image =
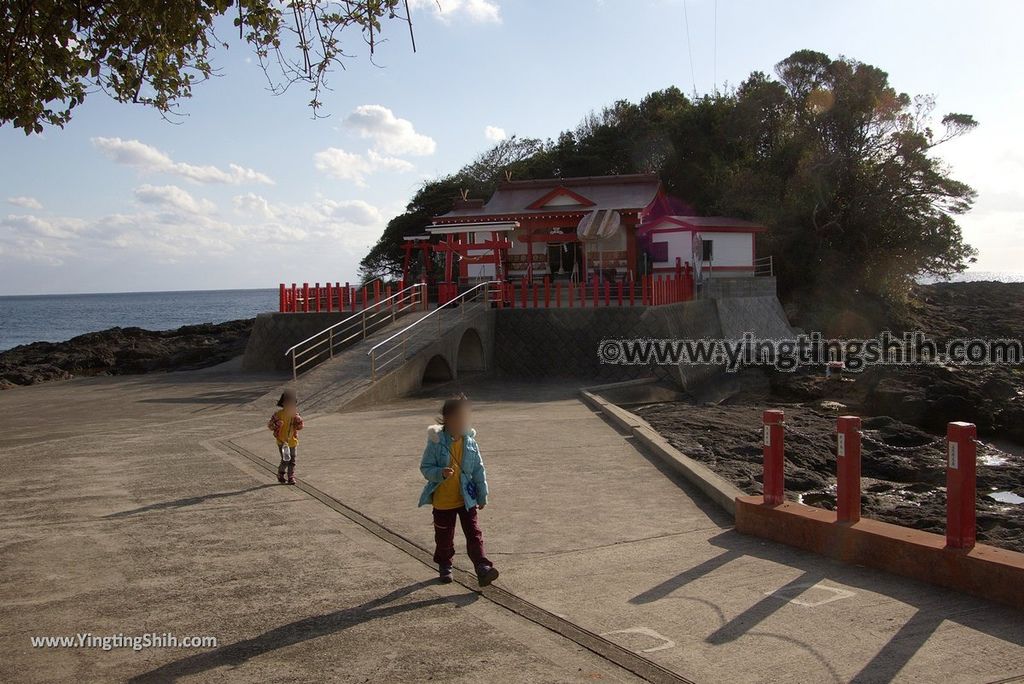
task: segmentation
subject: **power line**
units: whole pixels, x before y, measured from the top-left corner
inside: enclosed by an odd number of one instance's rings
[[[717,27],[718,5],[718,0],[715,0],[714,7],[714,28],[713,32],[714,36],[713,69],[714,89],[716,96],[718,92],[717,81]]]
[[[687,5],[686,0],[683,0],[684,17],[686,33],[686,38],[690,67],[694,98],[697,98],[697,91],[696,87],[694,66],[692,54],[692,50],[688,17]]]

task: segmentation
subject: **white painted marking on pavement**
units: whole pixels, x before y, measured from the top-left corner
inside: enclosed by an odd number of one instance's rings
[[[795,585],[773,591],[765,592],[765,596],[772,596],[800,606],[809,607],[816,607],[839,600],[853,597],[856,593],[848,590],[830,586],[820,583],[815,584]],[[817,601],[812,601],[800,598],[801,594],[810,589],[815,589],[831,593],[832,595]]]
[[[639,626],[625,629],[616,630],[599,635],[605,637],[617,634],[638,634],[646,636],[662,641],[661,645],[639,650],[640,653],[650,653],[664,650],[672,648],[676,646],[675,642],[649,628]]]

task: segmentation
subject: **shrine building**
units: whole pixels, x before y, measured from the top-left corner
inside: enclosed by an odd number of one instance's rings
[[[441,238],[433,249],[446,253],[446,281],[467,284],[489,280],[570,280],[586,282],[592,278],[630,281],[644,274],[672,271],[684,265],[692,266],[698,279],[706,277],[754,275],[756,256],[754,236],[766,227],[738,219],[681,215],[673,211],[682,204],[667,197],[656,174],[639,174],[592,177],[512,181],[501,182],[489,200],[462,198],[455,201],[452,211],[436,217],[420,240]]]

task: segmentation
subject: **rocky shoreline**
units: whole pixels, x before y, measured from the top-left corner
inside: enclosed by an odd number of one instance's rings
[[[192,325],[166,331],[154,331],[137,328],[116,328],[82,335],[59,343],[39,342],[19,346],[0,353],[0,389],[84,376],[109,375],[124,375],[199,369],[221,363],[243,354],[253,323],[252,318],[213,324]]]
[[[863,507],[865,516],[938,533],[945,532],[944,451],[934,442],[944,436],[946,423],[957,419],[975,423],[983,440],[999,443],[1003,450],[980,448],[978,463],[978,540],[1024,553],[1024,400],[1024,366],[1005,364],[988,366],[931,365],[902,367],[876,366],[840,379],[826,379],[822,368],[807,368],[791,374],[760,368],[747,369],[729,378],[714,404],[692,400],[631,407],[682,452],[705,463],[748,493],[761,493],[761,455],[759,427],[763,408],[781,408],[786,411],[787,433],[786,487],[789,498],[832,510],[835,504],[835,416],[845,414],[864,416],[863,471]],[[1024,337],[1024,283],[973,282],[922,286],[908,315],[900,323],[886,322],[883,328],[895,332],[920,331],[941,342],[954,338],[1008,339]]]

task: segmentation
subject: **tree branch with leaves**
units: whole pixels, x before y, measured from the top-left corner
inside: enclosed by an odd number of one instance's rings
[[[151,106],[165,116],[174,116],[183,100],[191,97],[193,86],[214,76],[213,53],[230,45],[217,35],[216,24],[232,21],[241,42],[253,49],[267,76],[271,92],[279,95],[298,83],[309,88],[312,113],[317,117],[323,106],[321,95],[332,69],[363,50],[372,57],[384,38],[384,24],[406,24],[414,51],[415,45],[407,0],[294,0],[285,3],[272,0],[198,0],[174,2],[149,2],[145,0],[7,0],[0,9],[0,126],[10,123],[28,133],[40,133],[46,125],[64,127],[87,97],[101,91],[118,102]]]

